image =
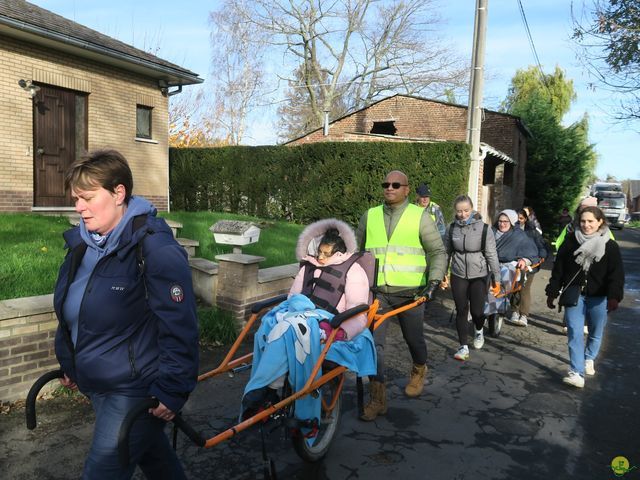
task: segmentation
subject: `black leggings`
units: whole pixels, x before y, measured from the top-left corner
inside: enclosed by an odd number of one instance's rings
[[[385,353],[386,333],[390,322],[393,318],[397,318],[402,332],[403,337],[407,345],[414,364],[419,365],[425,365],[427,360],[427,347],[423,332],[424,308],[420,306],[406,311],[388,319],[377,328],[374,333],[374,337],[377,353],[377,375],[369,377],[380,382],[384,382],[385,378]],[[406,296],[378,293],[376,297],[380,302],[380,310],[385,312],[395,308],[400,304],[412,300],[413,295]]]
[[[470,279],[465,279],[451,274],[451,287],[456,309],[456,324],[460,345],[467,345],[468,327],[468,312],[470,307],[471,316],[476,330],[480,330],[484,326],[485,317],[483,312],[488,292],[488,283],[486,277],[481,277]]]

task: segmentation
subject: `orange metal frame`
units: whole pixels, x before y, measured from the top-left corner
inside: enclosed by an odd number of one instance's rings
[[[522,270],[516,267],[514,279],[511,285],[510,290],[502,291],[495,298],[502,298],[511,294],[516,293],[522,289],[524,285],[524,278],[518,278]],[[529,267],[532,270],[539,267],[544,262],[544,258],[538,263],[534,264]]]
[[[314,380],[320,370],[328,352],[333,342],[338,329],[334,329],[326,341],[322,351],[305,385],[298,391],[234,426],[208,439],[203,448],[210,448],[215,446],[258,423],[265,420],[279,410],[288,406],[298,399],[311,393],[335,378],[340,377],[337,387],[334,392],[333,397],[329,403],[322,399],[322,407],[324,411],[331,412],[335,406],[344,385],[344,374],[347,369],[343,366],[338,366]],[[253,354],[247,354],[234,359],[234,356],[256,321],[266,311],[267,307],[259,312],[252,314],[226,356],[217,368],[198,376],[198,381],[202,381],[232,370],[239,366],[245,365],[252,360]],[[427,302],[426,297],[421,297],[412,302],[383,314],[378,314],[379,300],[374,300],[367,312],[367,328],[377,329],[383,322],[397,314],[403,312]]]

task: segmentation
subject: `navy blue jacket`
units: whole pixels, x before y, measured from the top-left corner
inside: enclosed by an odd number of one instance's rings
[[[532,259],[533,263],[538,263],[543,260],[545,260],[550,256],[551,251],[543,237],[535,227],[531,224],[528,221],[525,225],[524,231],[527,236],[533,240],[538,250],[538,260]],[[535,272],[539,271],[539,267],[533,270]]]
[[[123,231],[116,249],[98,261],[91,275],[81,302],[76,346],[72,343],[69,328],[63,316],[63,305],[71,282],[84,252],[79,226],[64,233],[69,251],[60,269],[54,295],[54,306],[59,322],[55,340],[55,352],[63,370],[85,394],[107,392],[156,397],[172,411],[179,411],[196,385],[198,369],[198,328],[194,295],[190,271],[184,249],[176,242],[169,227],[163,219],[148,215],[144,226],[134,231],[132,218]],[[138,242],[142,245],[141,251],[144,264],[139,265]]]

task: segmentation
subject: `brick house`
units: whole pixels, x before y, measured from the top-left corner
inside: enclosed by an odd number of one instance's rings
[[[72,200],[63,185],[64,173],[69,165],[84,152],[102,148],[117,148],[129,160],[134,176],[135,193],[145,196],[161,210],[168,209],[168,97],[180,91],[182,86],[203,82],[197,74],[38,7],[22,0],[1,0],[0,6],[0,121],[3,127],[0,141],[0,212],[61,211],[72,209]]]
[[[634,220],[640,220],[638,213],[640,210],[640,180],[626,180],[622,182],[623,186],[623,190],[626,196],[627,200],[627,208],[629,213],[631,214],[635,213]]]
[[[324,135],[324,128],[319,128],[287,143],[291,145],[324,141],[399,141],[406,142],[467,141],[467,107],[413,96],[396,94],[335,120],[329,124],[328,135]],[[505,208],[520,208],[524,201],[526,154],[527,139],[530,134],[519,117],[484,109],[481,135],[481,151],[484,158],[480,166],[479,204],[478,209],[485,219],[494,217],[496,213]]]

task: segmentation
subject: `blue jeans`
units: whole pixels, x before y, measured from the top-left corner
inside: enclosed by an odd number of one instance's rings
[[[165,422],[149,414],[141,415],[132,427],[130,434],[130,465],[124,467],[119,463],[117,447],[118,437],[121,424],[128,411],[137,403],[146,397],[131,397],[120,394],[91,394],[90,398],[96,417],[94,432],[91,448],[85,463],[82,478],[88,480],[130,479],[134,472],[137,464],[148,479],[186,479],[181,465],[164,432]]]
[[[585,359],[595,360],[598,354],[600,348],[604,330],[607,320],[607,297],[587,297],[581,295],[576,306],[565,308],[565,321],[567,325],[568,332],[568,344],[570,360],[570,370],[584,376]],[[584,344],[584,334],[583,329],[586,322],[589,332],[587,341],[586,350]]]

